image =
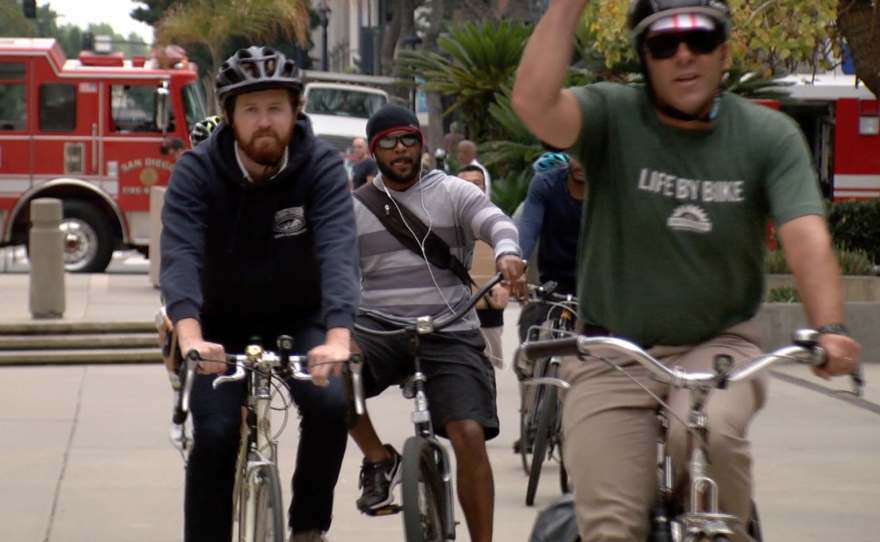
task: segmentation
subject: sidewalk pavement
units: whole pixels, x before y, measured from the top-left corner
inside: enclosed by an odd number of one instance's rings
[[[161,365],[14,366],[0,368],[0,542],[173,542],[182,540],[183,463],[167,439],[173,395]],[[830,384],[812,377],[806,367],[780,366],[773,381],[767,407],[751,428],[757,486],[756,496],[767,542],[826,542],[833,540],[876,542],[880,528],[880,364],[866,364],[867,386],[864,399],[846,401],[831,390],[848,388],[848,381],[839,378]],[[518,385],[510,369],[497,371],[500,436],[487,444],[496,482],[495,541],[526,542],[537,511],[523,504],[527,480],[518,457],[510,449],[518,434]],[[63,320],[151,321],[159,304],[158,293],[144,275],[66,275],[67,305]],[[403,540],[401,517],[369,518],[355,511],[360,454],[351,442],[337,486],[334,523],[329,537],[332,542],[386,542]],[[399,449],[412,431],[409,419],[410,404],[393,388],[368,404],[382,438]],[[0,323],[29,321],[27,274],[0,274]],[[283,480],[289,480],[295,460],[297,417],[290,411],[286,429],[280,436],[280,463]],[[545,467],[536,499],[538,509],[559,495],[558,468],[552,463]],[[516,345],[515,324],[519,309],[511,305],[505,313],[504,349],[508,359]],[[470,541],[462,513],[458,510],[458,542]],[[281,428],[283,413],[277,413],[274,428]],[[285,503],[290,501],[285,481]]]

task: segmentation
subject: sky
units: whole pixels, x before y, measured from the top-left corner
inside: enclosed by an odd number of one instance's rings
[[[128,0],[37,0],[37,4],[41,6],[48,4],[59,16],[57,23],[60,26],[64,24],[73,24],[84,29],[88,27],[88,23],[109,23],[116,33],[127,37],[131,31],[141,35],[146,43],[152,43],[153,32],[150,26],[130,18],[130,12],[140,5]]]

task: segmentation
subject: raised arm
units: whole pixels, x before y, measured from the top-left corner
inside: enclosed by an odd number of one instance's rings
[[[572,53],[575,30],[581,19],[582,13],[589,0],[553,0],[537,25],[525,48],[515,79],[512,96],[512,105],[519,116],[536,137],[552,147],[567,149],[575,143],[580,132],[582,119],[578,103],[572,94],[562,88]]]

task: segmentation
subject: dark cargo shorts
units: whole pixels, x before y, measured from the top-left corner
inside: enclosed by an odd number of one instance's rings
[[[419,337],[419,355],[422,371],[426,377],[426,390],[433,428],[436,434],[447,438],[445,423],[458,420],[474,420],[483,427],[486,441],[496,437],[500,431],[496,405],[496,387],[494,369],[484,354],[485,342],[479,330],[432,333]],[[392,385],[401,385],[413,372],[413,346],[410,338],[394,339],[373,336],[355,330],[354,337],[364,356],[364,389],[367,397],[374,397]],[[358,315],[357,324],[372,329],[394,329],[368,316]]]

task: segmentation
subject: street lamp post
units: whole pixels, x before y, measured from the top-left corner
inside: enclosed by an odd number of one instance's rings
[[[328,71],[329,62],[328,53],[328,31],[327,29],[329,21],[329,17],[331,10],[327,4],[326,0],[322,0],[317,8],[319,13],[321,28],[322,26],[322,71]]]

